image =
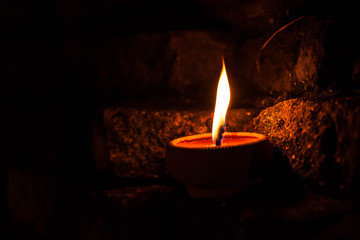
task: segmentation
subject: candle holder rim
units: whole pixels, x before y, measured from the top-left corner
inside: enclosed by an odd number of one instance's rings
[[[197,138],[206,137],[212,137],[212,133],[197,134],[188,136],[186,136],[174,139],[167,144],[172,147],[184,149],[201,150],[219,150],[233,148],[242,147],[257,144],[268,139],[267,136],[259,133],[251,132],[226,132],[224,138],[229,136],[227,135],[233,135],[243,137],[253,137],[257,139],[253,141],[241,143],[237,145],[224,145],[220,146],[204,147],[198,147],[190,148],[182,146],[178,146],[175,144],[186,138],[191,138],[191,140],[196,140]]]

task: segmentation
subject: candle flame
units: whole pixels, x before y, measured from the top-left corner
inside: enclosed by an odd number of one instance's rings
[[[213,141],[216,145],[220,145],[222,140],[222,135],[225,130],[225,119],[230,100],[230,89],[226,71],[224,60],[222,60],[222,69],[218,84],[216,100],[212,130],[212,137]],[[220,143],[219,144],[216,142],[220,141]]]

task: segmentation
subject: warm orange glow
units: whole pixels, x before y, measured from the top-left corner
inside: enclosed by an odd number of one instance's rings
[[[219,129],[225,125],[225,119],[230,100],[230,89],[226,72],[224,60],[223,59],[223,64],[217,90],[216,102],[213,121],[212,134],[212,138],[215,144],[216,138],[217,140],[219,136]]]

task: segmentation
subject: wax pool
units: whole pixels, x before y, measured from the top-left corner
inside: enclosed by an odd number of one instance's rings
[[[225,136],[221,145],[222,146],[215,146],[211,137],[212,136],[203,136],[195,138],[191,137],[185,137],[178,141],[173,143],[175,146],[183,148],[203,148],[227,146],[233,146],[247,144],[256,142],[259,138],[252,136],[242,136],[232,135],[226,136],[225,134]]]

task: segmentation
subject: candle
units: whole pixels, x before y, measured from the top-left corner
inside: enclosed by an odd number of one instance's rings
[[[224,60],[218,86],[214,115],[212,133],[201,134],[197,135],[183,137],[172,140],[167,146],[166,151],[166,163],[169,171],[172,176],[181,183],[185,184],[190,195],[195,198],[225,198],[242,191],[253,185],[257,181],[261,178],[271,163],[273,152],[270,143],[265,135],[247,132],[225,132],[226,128],[225,119],[230,100],[230,89],[227,77]]]

